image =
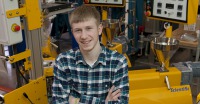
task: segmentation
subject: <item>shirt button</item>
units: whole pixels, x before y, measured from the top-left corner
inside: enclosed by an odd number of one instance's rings
[[[91,87],[89,84],[88,88],[92,88]]]

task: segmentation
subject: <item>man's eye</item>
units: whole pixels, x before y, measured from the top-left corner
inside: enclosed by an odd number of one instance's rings
[[[91,28],[87,28],[87,30],[93,29]]]
[[[80,32],[82,30],[75,30],[75,32]]]

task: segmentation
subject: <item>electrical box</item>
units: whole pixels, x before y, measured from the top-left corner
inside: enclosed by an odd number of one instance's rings
[[[16,17],[8,19],[6,15],[6,11],[14,9],[18,9],[18,0],[0,0],[0,44],[7,45],[12,45],[17,43],[22,42],[22,33],[21,28],[20,17]]]
[[[150,18],[160,19],[163,20],[171,22],[183,23],[188,24],[192,24],[196,22],[198,8],[198,4],[199,0],[147,0],[146,3],[146,10],[145,15]]]
[[[125,5],[125,0],[84,0],[84,3],[89,5],[102,6],[116,7],[124,7]]]

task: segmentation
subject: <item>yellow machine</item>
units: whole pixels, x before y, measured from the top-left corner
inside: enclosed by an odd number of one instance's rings
[[[169,65],[169,61],[171,57],[175,52],[178,47],[178,42],[176,39],[172,39],[171,37],[172,33],[172,27],[170,26],[166,28],[166,33],[165,37],[161,38],[156,38],[152,40],[152,42],[151,47],[156,55],[158,60],[159,60],[161,67],[160,69],[145,69],[133,71],[129,71],[130,89],[130,102],[134,102],[136,104],[193,104],[193,102],[190,85],[183,85],[181,84],[182,78],[181,80],[182,76],[183,75],[181,71],[174,67],[170,67]],[[183,0],[179,1],[169,0],[165,1],[151,0],[147,0],[146,9],[146,16],[147,16],[152,19],[158,19],[167,21],[172,22],[190,24],[195,23],[197,16],[198,0]]]
[[[129,71],[130,96],[129,101],[130,104],[193,104],[192,99],[191,89],[189,85],[182,85],[181,82],[182,72],[175,67],[169,67],[169,61],[174,52],[178,49],[179,42],[175,39],[171,39],[171,31],[172,29],[170,25],[166,32],[166,37],[160,38],[155,38],[152,42],[151,47],[154,51],[154,52],[158,57],[158,59],[162,67],[158,69],[156,68],[149,69],[133,70],[135,69]],[[147,10],[146,15],[153,19],[160,19],[172,22],[185,23],[189,24],[194,23],[196,19],[197,13],[198,0],[181,0],[177,1],[173,0],[147,0],[147,6],[146,4]],[[44,69],[44,73],[41,77],[31,81],[31,82],[11,92],[4,95],[3,97],[5,104],[47,104],[51,94],[51,86],[53,78],[53,67],[47,67]],[[116,50],[120,53],[124,54],[123,49],[123,41],[113,41],[114,36],[118,33],[114,30],[119,26],[120,21],[112,19],[108,20],[105,15],[107,15],[106,10],[103,14],[104,35],[102,39],[103,43],[107,46],[112,50]],[[88,4],[92,1],[92,5],[97,4],[94,0],[85,0]],[[119,0],[117,5],[124,6],[124,2]],[[105,4],[105,0],[98,0],[105,6],[109,6]],[[119,37],[117,38],[126,41],[125,37]],[[26,56],[30,56],[28,49]],[[130,60],[128,65],[131,66]],[[180,12],[182,13],[180,18]],[[21,61],[21,58],[17,59]],[[199,95],[197,99],[200,99]],[[51,53],[50,51],[46,53]]]

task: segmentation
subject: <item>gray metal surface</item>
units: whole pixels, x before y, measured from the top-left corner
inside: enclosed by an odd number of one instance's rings
[[[119,27],[119,20],[117,19],[105,19],[107,20],[102,20],[103,27],[107,28],[114,29],[117,27]]]
[[[200,77],[200,62],[188,62],[186,63],[188,67],[188,68],[192,70],[193,72],[193,77]]]
[[[28,31],[27,29],[27,32],[24,34],[26,34],[27,48],[31,50],[31,59],[32,67],[31,71],[30,76],[31,79],[35,79],[41,77],[43,74],[43,67],[42,62],[43,64],[42,51],[42,38],[41,29],[37,29],[37,30]]]
[[[179,41],[175,39],[171,38],[161,37],[157,37],[152,40],[153,48],[158,50],[165,51],[177,50],[179,46],[177,45],[179,45]]]
[[[179,62],[177,63],[173,63],[172,66],[174,66],[179,70],[181,71],[181,84],[192,84],[193,76],[193,74],[192,69],[188,68],[187,64],[184,62]]]
[[[128,51],[128,47],[129,39],[125,36],[119,36],[115,38],[114,38],[113,42],[119,43],[122,44],[122,54],[126,53]]]

